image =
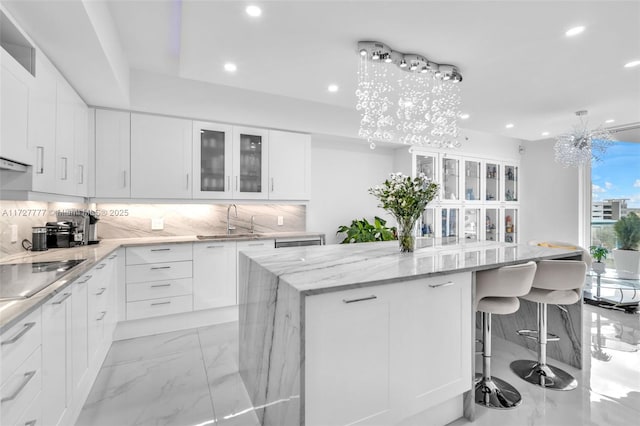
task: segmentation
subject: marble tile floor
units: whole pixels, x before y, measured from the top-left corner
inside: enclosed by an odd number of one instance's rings
[[[173,425],[188,426],[222,425],[255,426],[258,422],[238,372],[237,355],[237,322],[117,342],[113,344],[78,420],[77,426]],[[462,419],[454,422],[453,426],[471,425],[540,426],[611,426],[637,424],[640,418],[640,314],[631,314],[584,305],[583,316],[583,353],[590,355],[584,359],[585,368],[581,371],[557,362],[552,362],[575,375],[579,381],[578,390],[563,392],[540,389],[516,377],[509,369],[509,362],[518,359],[535,359],[535,353],[504,340],[494,338],[492,369],[495,375],[517,387],[523,396],[523,403],[514,410],[491,410],[477,406],[477,419],[472,423]],[[480,357],[476,357],[477,369],[481,368]]]

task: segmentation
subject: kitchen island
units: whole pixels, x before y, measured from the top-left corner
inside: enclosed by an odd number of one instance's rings
[[[400,253],[396,242],[373,243],[285,249],[244,254],[240,257],[239,280],[239,370],[259,419],[265,425],[406,424],[428,420],[430,424],[445,424],[459,417],[474,418],[474,408],[472,391],[475,313],[473,309],[474,275],[476,271],[535,260],[580,257],[582,251],[492,242],[472,242],[453,245],[440,245],[432,239],[420,241],[427,246],[408,254]]]

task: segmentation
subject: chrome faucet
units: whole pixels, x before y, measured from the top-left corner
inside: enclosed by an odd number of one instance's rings
[[[235,215],[236,219],[238,217],[237,212],[237,208],[235,204],[230,204],[227,209],[227,235],[230,235],[232,230],[236,229],[235,226],[232,226],[230,220],[230,211],[231,207],[233,207],[235,211]]]
[[[253,214],[250,219],[250,233],[253,234],[255,230],[255,217]]]

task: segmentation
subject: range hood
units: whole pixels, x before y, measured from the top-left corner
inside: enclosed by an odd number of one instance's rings
[[[25,172],[29,169],[27,165],[10,160],[0,157],[0,169],[5,170],[7,170],[19,172]]]

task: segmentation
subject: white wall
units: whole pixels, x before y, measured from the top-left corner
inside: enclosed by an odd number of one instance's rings
[[[370,221],[376,215],[392,221],[391,217],[383,210],[377,207],[378,200],[368,193],[368,188],[384,181],[394,169],[394,151],[389,148],[377,148],[372,151],[366,143],[355,143],[351,140],[334,137],[313,135],[311,157],[312,164],[311,191],[312,198],[307,211],[307,230],[325,232],[328,245],[341,241],[335,236],[339,225],[349,225],[353,219],[366,217]]]
[[[567,242],[578,244],[580,240],[579,211],[579,179],[578,168],[564,168],[554,161],[554,140],[524,142],[525,150],[521,158],[520,185],[522,197],[520,215],[521,230],[520,241],[524,243],[530,240],[546,240]]]

